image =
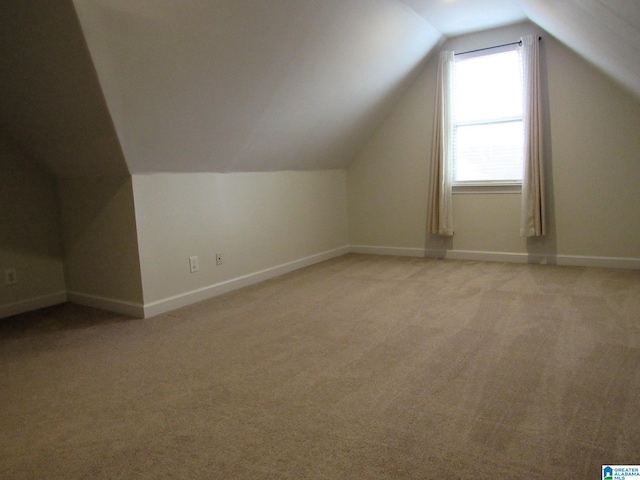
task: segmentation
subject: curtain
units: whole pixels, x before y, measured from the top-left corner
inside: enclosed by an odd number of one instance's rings
[[[520,230],[520,235],[524,237],[544,236],[546,232],[545,222],[544,179],[542,138],[542,121],[539,62],[539,42],[536,35],[527,35],[522,38],[521,54],[524,80],[524,94],[523,115],[524,137],[523,176]]]
[[[454,51],[444,51],[440,53],[437,76],[436,99],[432,153],[429,219],[429,233],[448,236],[453,236],[452,195],[453,166],[452,161],[452,108],[451,81],[453,73],[454,57]]]

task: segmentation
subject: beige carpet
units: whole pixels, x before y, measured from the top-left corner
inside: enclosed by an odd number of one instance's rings
[[[614,270],[348,255],[148,320],[131,319],[74,305],[66,305],[0,321],[0,479],[135,478],[290,479],[600,479],[601,464],[640,464],[640,271]]]

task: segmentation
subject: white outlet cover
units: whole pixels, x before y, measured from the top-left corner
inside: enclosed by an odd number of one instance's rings
[[[189,261],[190,271],[192,273],[199,271],[199,266],[198,257],[196,256],[191,256],[193,257],[189,257]]]

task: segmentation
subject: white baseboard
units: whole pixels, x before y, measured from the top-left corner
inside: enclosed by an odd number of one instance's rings
[[[146,318],[154,316],[204,300],[284,274],[302,268],[349,253],[349,246],[345,246],[317,254],[256,272],[174,296],[150,303],[144,304],[144,317]]]
[[[161,300],[145,304],[125,301],[72,291],[55,293],[0,306],[0,319],[70,301],[79,304],[141,318],[154,316],[281,275],[302,268],[349,253],[356,253],[395,256],[444,258],[449,259],[519,263],[552,264],[558,265],[632,269],[640,269],[640,258],[579,256],[575,255],[553,255],[518,253],[457,250],[444,250],[398,247],[389,247],[358,245],[342,247],[283,264]]]
[[[3,318],[28,312],[66,302],[67,300],[67,293],[63,291],[24,300],[10,304],[4,305],[0,305],[0,318]]]
[[[445,258],[451,259],[519,263],[540,264],[544,264],[566,266],[574,266],[631,269],[640,269],[640,258],[604,257],[567,255],[494,252],[451,250],[446,253]]]
[[[572,266],[579,266],[596,267],[629,269],[640,269],[640,258],[608,257],[578,256],[568,255],[556,255],[557,265]]]
[[[356,245],[351,245],[349,248],[349,252],[354,253],[380,255],[417,257],[425,257],[425,249],[423,248],[390,247],[378,246]]]
[[[627,257],[606,257],[548,254],[539,254],[504,252],[458,250],[409,248],[397,247],[389,247],[354,245],[349,248],[352,253],[418,257],[441,258],[463,260],[516,263],[527,264],[544,264],[568,266],[576,266],[629,269],[640,269],[640,258]]]
[[[444,258],[448,259],[461,260],[486,261],[491,262],[525,263],[528,263],[529,255],[525,253],[494,252],[478,251],[456,250],[448,250]]]
[[[69,291],[67,294],[68,301],[81,305],[87,306],[135,317],[142,318],[144,314],[144,304],[103,297],[79,292]]]

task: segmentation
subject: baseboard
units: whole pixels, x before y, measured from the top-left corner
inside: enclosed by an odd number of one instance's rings
[[[559,265],[562,266],[574,266],[629,269],[640,269],[640,258],[606,257],[548,254],[540,254],[496,252],[449,250],[444,258],[451,259],[519,263]]]
[[[151,317],[204,300],[241,288],[285,274],[298,269],[349,253],[350,249],[347,245],[339,248],[317,254],[256,272],[238,277],[222,282],[150,303],[144,304],[144,318]]]
[[[66,302],[68,298],[66,292],[62,291],[51,294],[40,296],[5,305],[0,305],[0,318],[3,318],[28,312]]]
[[[423,248],[390,247],[378,246],[356,245],[351,245],[349,248],[349,252],[354,253],[380,255],[417,257],[425,257],[425,249]]]
[[[81,305],[87,306],[135,317],[142,318],[144,314],[144,306],[140,303],[131,302],[98,296],[79,292],[69,291],[67,294],[68,301]]]
[[[497,262],[520,263],[529,263],[529,255],[525,253],[497,252],[478,251],[456,250],[448,250],[443,258],[458,260],[469,260],[478,261]]]
[[[519,263],[552,264],[566,266],[578,266],[627,269],[640,269],[640,258],[582,256],[572,255],[553,255],[518,253],[457,250],[443,250],[412,248],[353,245],[342,247],[310,256],[178,295],[146,304],[125,301],[72,291],[55,293],[0,306],[0,319],[66,302],[66,301],[136,317],[151,317],[157,315],[278,276],[302,268],[349,253],[356,253],[395,256],[444,258],[449,259]]]
[[[418,257],[441,258],[460,260],[464,260],[529,264],[543,264],[569,266],[577,266],[611,268],[632,269],[640,269],[640,258],[626,257],[605,257],[551,254],[538,254],[507,252],[477,251],[461,250],[431,249],[354,245],[350,247],[350,252],[369,254]]]
[[[579,256],[565,255],[557,255],[556,257],[558,265],[571,266],[579,266],[596,267],[629,269],[640,269],[640,258],[610,257]]]

